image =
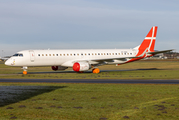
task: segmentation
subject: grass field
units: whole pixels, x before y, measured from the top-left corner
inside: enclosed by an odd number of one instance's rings
[[[13,67],[5,66],[3,62],[0,62],[0,78],[19,78],[23,79],[27,78],[34,79],[179,79],[179,60],[154,60],[156,61],[148,60],[142,60],[135,62],[121,65],[117,66],[113,65],[108,65],[100,66],[101,73],[97,74],[92,74],[91,71],[83,73],[79,73],[73,72],[71,68],[68,69],[64,71],[53,71],[52,72],[51,67],[29,67],[27,75],[22,75],[22,69],[19,68],[21,67]]]
[[[27,119],[44,120],[48,119],[53,120],[61,119],[59,120],[117,120],[121,119],[140,120],[146,119],[149,120],[174,120],[179,119],[179,85],[141,84],[80,84],[50,83],[0,83],[0,119],[4,120],[9,119],[19,119],[25,120]],[[81,74],[79,73],[71,72],[69,68],[66,72],[55,72],[51,71],[50,67],[32,67],[28,69],[29,75],[22,75],[22,70],[17,67],[9,67],[0,62],[0,78],[25,78],[44,79],[48,78],[53,79],[102,79],[169,79],[179,79],[179,60],[170,60],[168,61],[140,61],[119,66],[112,65],[102,66],[99,68],[103,71],[98,74],[93,74],[89,72]]]
[[[38,86],[38,90],[37,88],[31,92],[25,90],[12,100],[12,98],[10,101],[6,100],[4,101],[4,105],[1,104],[0,111],[0,119],[29,119],[40,120],[49,119],[54,120],[58,119],[63,120],[117,120],[121,119],[140,120],[146,119],[151,120],[157,119],[158,120],[174,120],[179,119],[179,99],[178,95],[179,91],[179,85],[147,85],[137,84],[133,85],[127,84],[59,84],[35,83],[37,84],[29,83],[1,83],[1,86],[9,86],[7,85],[16,86]],[[41,89],[42,86],[46,86],[45,87]]]

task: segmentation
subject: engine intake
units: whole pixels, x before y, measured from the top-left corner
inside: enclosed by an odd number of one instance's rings
[[[78,72],[82,71],[86,71],[90,69],[91,67],[91,65],[89,63],[85,62],[76,62],[75,64],[74,62],[73,69],[74,71]]]

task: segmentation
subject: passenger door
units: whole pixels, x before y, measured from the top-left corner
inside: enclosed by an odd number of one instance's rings
[[[30,57],[30,61],[33,62],[35,61],[35,52],[32,50],[29,51]]]

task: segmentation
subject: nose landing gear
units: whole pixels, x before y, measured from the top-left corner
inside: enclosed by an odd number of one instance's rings
[[[27,71],[23,71],[23,74],[26,75],[27,73]]]
[[[28,67],[22,67],[23,71],[24,69],[23,74],[26,75],[27,73],[27,71]]]

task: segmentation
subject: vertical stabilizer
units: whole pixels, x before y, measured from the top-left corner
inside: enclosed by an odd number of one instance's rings
[[[139,56],[145,52],[150,52],[154,52],[155,41],[156,39],[157,29],[158,27],[157,26],[153,26],[147,35],[138,49],[138,52],[137,56]],[[146,50],[147,48],[147,51]]]

